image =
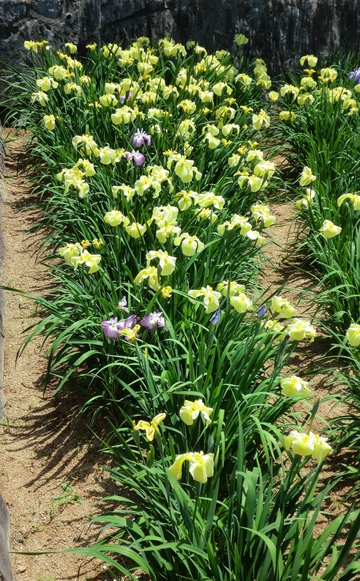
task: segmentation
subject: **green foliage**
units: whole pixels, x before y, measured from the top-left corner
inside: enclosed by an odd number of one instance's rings
[[[327,63],[317,66],[310,76],[304,75],[291,78],[291,90],[287,84],[281,88],[282,102],[276,102],[290,111],[295,115],[293,122],[278,122],[273,129],[278,138],[286,139],[292,149],[292,160],[300,170],[305,166],[310,167],[317,180],[307,185],[314,190],[315,196],[311,202],[298,202],[301,215],[306,227],[306,236],[302,248],[306,249],[310,266],[324,290],[319,298],[320,306],[328,312],[329,318],[327,322],[343,334],[352,321],[358,322],[360,316],[358,296],[360,289],[360,279],[358,265],[359,218],[350,201],[345,201],[339,208],[338,201],[340,196],[349,192],[355,193],[360,190],[359,173],[359,123],[357,94],[355,82],[349,79],[350,72],[356,70],[354,56],[337,54],[331,66]],[[319,231],[326,219],[343,228],[338,236],[327,240]],[[309,97],[303,105],[299,103],[305,91]],[[295,186],[299,194],[301,188]]]
[[[304,477],[300,476],[303,465],[298,457],[293,459],[291,467],[284,465],[279,457],[278,464],[269,465],[265,459],[273,454],[273,441],[270,432],[254,422],[254,432],[259,431],[264,453],[255,454],[255,463],[248,464],[248,451],[253,459],[254,453],[243,434],[242,416],[234,410],[233,417],[237,417],[237,442],[232,455],[230,450],[217,454],[218,469],[205,485],[193,484],[187,477],[181,485],[163,470],[170,450],[165,447],[161,449],[162,459],[153,459],[161,451],[146,455],[140,448],[136,451],[115,427],[114,432],[117,437],[110,449],[117,461],[118,468],[111,470],[111,476],[122,486],[133,490],[132,498],[113,496],[105,500],[118,503],[122,508],[102,515],[93,520],[104,523],[104,532],[111,530],[88,554],[104,557],[109,554],[123,553],[125,548],[139,555],[133,566],[125,571],[129,576],[139,565],[155,580],[185,579],[200,580],[204,579],[239,580],[267,579],[292,580],[309,579],[323,569],[321,579],[347,579],[338,574],[358,533],[360,518],[358,511],[350,511],[329,525],[318,538],[313,538],[313,529],[323,501],[335,483],[324,488],[320,494],[315,491],[321,466]],[[227,443],[226,423],[217,422],[214,440]],[[347,546],[335,542],[341,531],[349,522],[351,526]],[[360,569],[355,560],[346,570],[353,575]],[[112,560],[113,571],[125,573],[123,566]],[[156,443],[156,448],[166,441],[163,436]],[[324,568],[323,562],[329,555],[331,559]]]
[[[296,105],[290,90],[281,95],[290,115],[296,108],[294,123],[275,123],[275,132],[269,132],[271,105],[263,93],[272,86],[261,58],[250,65],[239,55],[234,59],[224,50],[212,55],[192,42],[187,49],[165,38],[152,48],[147,39],[139,39],[126,50],[114,45],[90,47],[82,62],[75,60],[71,43],[65,53],[29,43],[31,61],[22,80],[9,80],[10,96],[17,101],[8,118],[31,131],[29,150],[34,168],[34,193],[41,216],[31,229],[42,234],[41,250],[54,282],[47,296],[34,298],[40,319],[28,328],[24,347],[35,337],[42,337],[48,355],[47,383],[57,378],[57,389],[82,389],[87,397],[84,407],[95,419],[100,414],[107,416],[110,433],[103,446],[115,461],[109,475],[132,495],[107,498],[116,508],[94,520],[104,523],[103,535],[93,547],[71,550],[104,560],[115,574],[135,579],[134,572],[140,568],[154,581],[181,579],[189,581],[302,581],[313,579],[345,581],[360,571],[356,554],[348,560],[352,547],[357,553],[360,516],[353,506],[316,537],[314,531],[322,506],[338,479],[317,490],[319,474],[329,446],[310,429],[318,408],[304,404],[298,412],[292,407],[304,394],[286,397],[279,387],[302,332],[302,321],[294,338],[286,327],[290,317],[280,308],[264,304],[260,281],[265,259],[261,249],[274,218],[264,204],[280,183],[269,155],[278,147],[267,143],[268,159],[255,140],[283,139],[296,157],[297,168],[306,162],[317,176],[317,198],[308,213],[308,227],[317,232],[307,241],[318,267],[327,265],[325,285],[337,285],[335,324],[346,326],[356,299],[357,275],[338,281],[334,245],[356,256],[357,246],[347,242],[356,221],[346,203],[339,211],[343,221],[342,239],[324,240],[316,230],[337,209],[335,192],[349,186],[348,163],[358,148],[356,105],[331,97],[326,79],[312,104]],[[53,508],[81,500],[65,482],[62,493],[53,496]],[[346,155],[337,156],[346,136]],[[346,529],[348,539],[342,544],[338,537]],[[330,294],[324,298],[329,306],[335,302]],[[157,326],[146,317],[156,313]],[[324,125],[324,115],[333,120]]]

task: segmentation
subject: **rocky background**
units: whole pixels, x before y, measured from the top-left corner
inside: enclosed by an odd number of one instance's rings
[[[298,63],[300,56],[310,53],[325,54],[339,45],[346,51],[358,51],[360,43],[359,27],[360,21],[360,0],[0,0],[0,59],[17,67],[21,59],[24,40],[36,40],[47,39],[53,46],[69,40],[82,48],[89,42],[116,42],[142,35],[149,36],[153,33],[156,38],[170,36],[181,42],[194,39],[207,48],[230,48],[235,33],[243,33],[250,39],[244,50],[250,54],[264,58],[273,73]]]

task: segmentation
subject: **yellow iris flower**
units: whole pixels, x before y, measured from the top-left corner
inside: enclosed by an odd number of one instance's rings
[[[341,233],[342,228],[341,227],[336,225],[332,222],[329,220],[324,220],[322,227],[319,230],[325,237],[329,239],[334,237]]]
[[[292,430],[289,435],[285,437],[285,447],[287,451],[291,448],[295,455],[296,454],[304,456],[311,456],[312,458],[320,461],[324,459],[332,450],[331,446],[327,443],[327,439],[309,432],[309,434],[300,433],[296,430]]]
[[[196,482],[205,483],[209,477],[213,476],[214,470],[214,459],[213,461],[214,454],[210,453],[209,454],[189,452],[177,456],[173,464],[169,469],[170,474],[177,480],[180,480],[182,476],[182,466],[185,461],[189,461],[190,465],[190,473]]]
[[[196,420],[201,413],[204,418],[206,423],[207,424],[211,423],[210,415],[212,414],[214,408],[207,407],[200,398],[199,400],[193,401],[185,400],[183,405],[180,410],[179,414],[182,421],[187,425],[193,425],[195,418]]]
[[[289,397],[300,395],[304,397],[311,395],[311,391],[308,388],[309,383],[304,381],[298,376],[291,376],[286,378],[281,379],[280,384],[283,394]]]
[[[353,346],[358,347],[360,344],[360,325],[352,322],[350,326],[346,332],[346,338],[350,345]]]
[[[159,433],[159,425],[166,417],[166,413],[162,413],[157,415],[149,422],[141,420],[136,424],[134,420],[132,423],[132,427],[133,431],[144,430],[146,438],[149,442],[153,441],[155,436]]]
[[[299,341],[305,339],[309,339],[312,343],[316,335],[316,329],[311,325],[310,321],[297,319],[294,319],[292,323],[288,325],[286,329],[290,338],[294,340]]]
[[[54,130],[56,125],[56,121],[55,116],[51,114],[52,115],[45,115],[43,119],[45,126],[49,131],[53,131]]]
[[[219,308],[219,300],[221,297],[221,293],[212,289],[208,284],[207,287],[203,287],[198,290],[189,290],[188,294],[191,299],[195,299],[202,296],[204,297],[204,305],[206,313],[209,314],[215,311]]]
[[[272,299],[271,307],[274,311],[278,313],[284,318],[289,318],[293,317],[296,313],[296,312],[295,308],[291,305],[289,300],[288,299],[284,299],[280,296],[273,296]]]
[[[360,211],[360,195],[356,194],[347,193],[340,196],[337,201],[338,206],[340,207],[345,200],[349,199],[353,205],[354,210],[358,211],[359,209]]]

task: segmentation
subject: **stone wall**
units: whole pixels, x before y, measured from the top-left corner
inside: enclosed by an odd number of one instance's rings
[[[345,50],[359,51],[360,37],[357,33],[360,23],[360,0],[0,0],[0,59],[17,66],[23,51],[23,42],[28,39],[37,40],[45,38],[52,44],[60,44],[64,41],[71,41],[83,48],[87,42],[116,42],[142,35],[151,36],[153,31],[155,37],[170,36],[183,43],[192,38],[208,48],[217,47],[230,48],[235,33],[242,32],[251,39],[245,48],[248,53],[263,57],[273,71],[286,68],[298,62],[300,56],[307,53],[324,54],[340,44]]]

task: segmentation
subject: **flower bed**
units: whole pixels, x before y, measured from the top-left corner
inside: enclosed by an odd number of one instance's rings
[[[45,43],[27,42],[33,60],[19,104],[22,120],[33,134],[31,154],[37,158],[36,189],[44,217],[33,228],[44,227],[44,247],[55,286],[49,297],[34,299],[47,313],[31,330],[26,341],[41,334],[48,344],[48,379],[58,377],[58,392],[71,382],[88,394],[85,411],[107,416],[111,432],[107,447],[118,463],[110,475],[118,482],[133,489],[138,501],[114,497],[123,507],[98,519],[112,530],[98,544],[81,552],[103,558],[118,576],[142,569],[151,579],[246,580],[315,578],[320,569],[323,580],[336,579],[348,556],[359,527],[360,516],[351,509],[315,539],[313,531],[323,500],[335,483],[331,482],[319,493],[314,492],[322,465],[331,448],[326,438],[311,431],[318,405],[309,410],[306,426],[292,404],[311,395],[307,382],[285,368],[299,341],[314,341],[317,332],[311,321],[296,317],[296,310],[286,298],[277,294],[265,301],[260,281],[265,259],[262,250],[275,219],[266,203],[280,182],[268,143],[274,97],[264,61],[245,62],[239,51],[233,55],[221,50],[211,55],[193,42],[186,47],[164,38],[155,49],[142,37],[125,50],[116,45],[88,46],[87,58],[76,60],[76,47],[68,42],[63,52],[50,49]],[[316,180],[310,162],[303,171],[300,184],[305,187]],[[351,523],[345,547],[334,545],[341,529]],[[356,557],[346,565],[343,580],[360,570]],[[296,118],[281,111],[280,119],[288,132]],[[338,235],[335,227],[325,223],[323,234],[329,238]],[[315,197],[310,189],[305,196],[307,209]],[[303,476],[303,469],[310,459],[315,461]],[[130,566],[113,555],[130,558]],[[284,99],[296,90],[280,91]]]

